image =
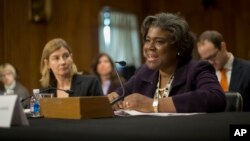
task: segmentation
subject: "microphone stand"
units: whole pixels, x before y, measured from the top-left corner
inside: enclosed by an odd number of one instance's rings
[[[113,105],[124,98],[125,94],[125,91],[124,86],[121,80],[120,75],[119,75],[117,70],[115,66],[115,72],[119,80],[122,90],[122,95],[115,99],[111,101],[111,105]],[[114,62],[117,63],[122,66],[126,66],[126,62],[124,61],[120,61],[118,62]]]

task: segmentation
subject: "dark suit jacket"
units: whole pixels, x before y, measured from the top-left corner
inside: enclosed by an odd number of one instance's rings
[[[74,93],[70,96],[102,96],[103,94],[100,84],[97,78],[97,77],[89,75],[74,75],[73,78],[71,85],[71,91],[72,89]]]
[[[235,58],[233,62],[231,78],[229,87],[229,91],[232,92],[238,92],[242,95],[243,99],[243,111],[250,111],[250,62],[243,60]]]
[[[89,75],[81,75],[75,74],[72,79],[71,87],[70,91],[71,89],[73,92],[73,94],[68,95],[71,97],[78,96],[76,97],[83,96],[102,96],[103,94],[100,84],[98,80],[95,76]],[[44,90],[49,93],[55,93],[56,95],[56,90],[45,90],[50,88],[45,88]],[[56,86],[51,86],[52,88],[56,88]]]
[[[197,61],[191,60],[184,64],[178,66],[175,75],[170,92],[170,96],[172,96],[174,104],[176,108],[177,112],[217,112],[224,111],[226,105],[226,101],[225,96],[221,87],[216,77],[214,68],[207,62],[203,61]],[[159,72],[158,70],[150,70],[147,65],[143,65],[127,83],[125,83],[125,92],[126,90],[125,96],[134,93],[139,93],[149,97],[153,98],[158,80],[158,76]],[[120,88],[115,91],[120,95],[122,95],[122,91]]]

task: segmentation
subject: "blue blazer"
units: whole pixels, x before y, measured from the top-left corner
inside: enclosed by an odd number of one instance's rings
[[[229,91],[232,92],[238,92],[242,95],[243,99],[243,111],[250,111],[250,62],[248,61],[243,60],[235,58],[233,62],[231,78],[229,87]]]
[[[170,94],[169,94],[172,98],[177,111],[178,112],[217,112],[224,111],[226,104],[226,100],[225,95],[216,77],[214,68],[208,62],[202,61],[197,61],[191,60],[186,63],[178,66],[176,70],[174,79],[170,90]],[[124,84],[125,90],[125,96],[134,93],[139,93],[148,97],[153,98],[158,80],[159,72],[158,70],[152,70],[148,68],[146,64],[143,64],[137,71],[125,85]],[[120,95],[122,95],[122,89],[120,88],[115,91]]]

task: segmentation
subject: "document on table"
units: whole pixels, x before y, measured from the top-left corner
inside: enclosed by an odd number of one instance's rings
[[[151,116],[163,116],[161,117],[170,116],[185,116],[192,115],[201,114],[205,114],[203,113],[149,113],[141,112],[134,110],[118,110],[114,112],[115,115],[120,116],[144,116],[142,115]]]

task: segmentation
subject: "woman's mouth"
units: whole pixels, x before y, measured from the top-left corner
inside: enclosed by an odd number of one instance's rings
[[[159,57],[156,55],[152,54],[148,54],[147,57],[147,61],[152,62],[153,62],[157,61]]]

